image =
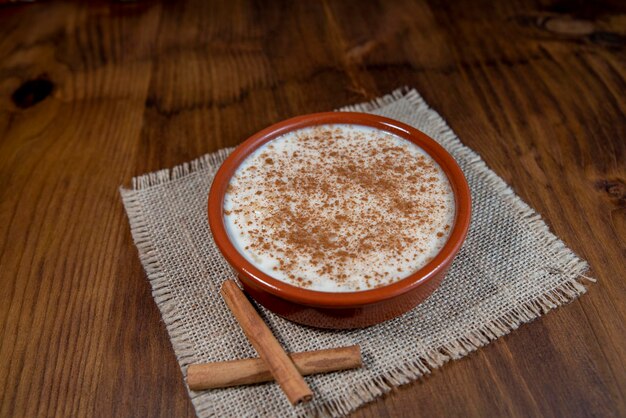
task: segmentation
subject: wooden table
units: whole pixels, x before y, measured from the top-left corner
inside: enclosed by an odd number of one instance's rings
[[[405,85],[413,86],[523,199],[538,210],[558,236],[589,262],[598,281],[587,295],[475,353],[356,411],[354,416],[626,416],[626,10],[618,0],[591,5],[571,0],[540,4],[528,1],[446,3],[433,1],[310,1],[261,4],[236,0],[200,2],[128,2],[3,4],[0,14],[0,416],[193,416],[194,412],[130,234],[117,188],[133,176],[178,164],[223,147],[235,145],[254,132],[281,119],[367,100]]]

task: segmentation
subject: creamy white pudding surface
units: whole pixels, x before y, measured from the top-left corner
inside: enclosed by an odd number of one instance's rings
[[[436,162],[418,146],[395,135],[372,128],[354,125],[323,125],[287,133],[269,142],[250,155],[237,170],[231,180],[224,200],[224,214],[229,237],[240,253],[260,270],[274,278],[299,287],[326,292],[350,292],[366,290],[390,284],[406,277],[426,265],[440,250],[448,239],[455,217],[454,197],[448,179]]]

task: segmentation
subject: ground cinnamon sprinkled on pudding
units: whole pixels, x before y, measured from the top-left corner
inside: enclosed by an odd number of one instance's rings
[[[408,276],[429,262],[447,241],[455,213],[453,194],[446,176],[433,159],[417,146],[399,137],[376,129],[353,125],[323,125],[289,133],[269,142],[246,159],[233,176],[225,197],[224,210],[228,233],[238,250],[259,269],[275,278],[300,287],[331,292],[360,291],[387,285]]]

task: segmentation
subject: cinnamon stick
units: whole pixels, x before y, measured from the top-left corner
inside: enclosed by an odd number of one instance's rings
[[[285,394],[292,405],[309,401],[313,398],[313,393],[293,363],[254,308],[234,281],[226,279],[221,288],[221,293],[226,303],[239,323],[246,336],[268,368],[270,372]]]
[[[191,364],[187,370],[187,382],[190,390],[201,390],[242,385],[271,381],[273,377],[264,361],[259,358],[246,359],[202,364]],[[361,367],[362,363],[360,349],[358,345],[353,346],[288,354],[302,376],[351,369]]]

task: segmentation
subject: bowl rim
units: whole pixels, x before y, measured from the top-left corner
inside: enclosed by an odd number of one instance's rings
[[[238,146],[224,161],[216,173],[208,195],[208,216],[209,224],[215,243],[227,261],[244,279],[248,279],[256,286],[277,297],[308,306],[327,308],[345,308],[362,306],[385,301],[415,289],[447,269],[462,245],[469,229],[471,213],[471,199],[469,187],[462,170],[452,156],[436,141],[424,133],[406,124],[386,117],[356,112],[324,112],[299,116],[276,123],[252,135]],[[410,141],[422,148],[438,163],[447,176],[454,194],[456,210],[454,225],[447,242],[432,260],[420,269],[408,276],[391,284],[372,289],[353,292],[324,292],[302,288],[280,281],[261,271],[245,258],[230,241],[224,221],[223,204],[226,190],[232,176],[241,163],[252,153],[266,142],[292,131],[312,126],[327,124],[343,124],[368,126],[388,132]]]

